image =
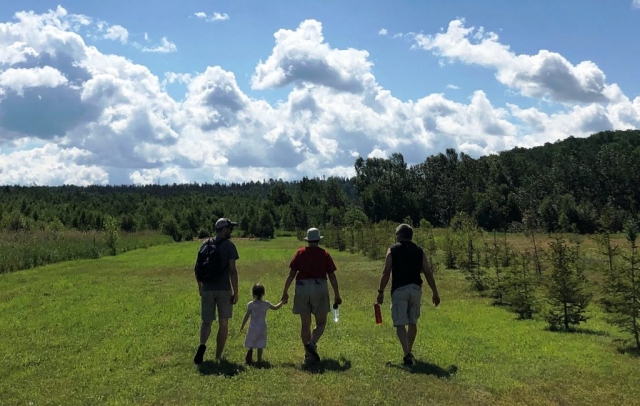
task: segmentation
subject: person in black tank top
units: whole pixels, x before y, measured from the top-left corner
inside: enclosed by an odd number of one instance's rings
[[[420,310],[422,287],[421,273],[423,273],[433,293],[432,301],[435,306],[439,305],[440,299],[435,282],[431,265],[422,248],[412,242],[413,230],[408,224],[401,224],[396,229],[396,235],[397,243],[391,246],[387,251],[385,263],[378,292],[377,303],[382,305],[384,298],[384,289],[391,278],[391,307],[393,324],[396,329],[397,335],[404,352],[403,362],[407,365],[412,365],[415,359],[412,353],[412,349],[417,333],[417,321],[420,315]]]
[[[424,253],[421,248],[411,241],[402,240],[389,248],[392,257],[391,294],[397,289],[410,284],[422,285],[421,273],[422,271],[422,261]]]

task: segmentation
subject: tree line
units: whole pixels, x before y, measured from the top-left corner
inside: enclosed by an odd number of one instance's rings
[[[529,149],[519,148],[475,159],[466,154],[449,149],[442,153],[428,157],[424,162],[411,166],[405,164],[402,154],[394,154],[388,159],[375,158],[369,159],[358,158],[355,164],[356,173],[355,184],[365,214],[374,222],[385,220],[398,222],[408,217],[415,223],[424,218],[436,227],[447,227],[457,213],[467,213],[484,230],[521,230],[528,225],[550,232],[568,232],[591,233],[601,230],[620,232],[628,219],[635,216],[639,208],[640,198],[640,130],[602,132],[583,139],[571,137],[559,142]]]
[[[291,231],[332,222],[341,223],[347,218],[363,218],[364,214],[358,209],[358,202],[353,181],[345,178],[311,179],[305,177],[301,181],[287,182],[271,179],[260,182],[236,183],[227,185],[215,184],[188,184],[129,186],[91,186],[85,187],[65,185],[56,187],[34,186],[3,186],[0,190],[0,229],[11,231],[51,230],[73,229],[81,231],[107,231],[108,225],[115,223],[119,231],[132,232],[149,230],[158,231],[171,236],[178,241],[211,235],[216,220],[221,217],[228,217],[240,222],[240,235],[267,238],[273,237],[276,229]]]
[[[602,230],[620,232],[628,220],[635,217],[640,203],[640,130],[600,132],[587,138],[570,138],[530,149],[518,148],[476,159],[452,149],[426,158],[424,162],[409,166],[398,152],[389,158],[358,158],[354,164],[356,177],[305,178],[294,181],[270,180],[225,184],[186,184],[131,186],[5,186],[0,189],[0,228],[7,230],[53,229],[104,230],[106,221],[112,217],[121,231],[159,230],[179,241],[210,234],[216,219],[223,216],[238,219],[243,236],[273,237],[276,228],[291,231],[330,225],[341,227],[384,221],[408,221],[417,226],[422,218],[436,227],[448,227],[457,214],[466,213],[484,230],[519,231],[534,229],[555,232],[593,233]]]

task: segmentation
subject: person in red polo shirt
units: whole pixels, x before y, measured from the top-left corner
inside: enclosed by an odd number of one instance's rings
[[[327,278],[331,284],[334,292],[334,303],[338,305],[342,303],[337,280],[335,275],[336,267],[328,251],[319,247],[319,242],[323,238],[317,228],[310,228],[305,239],[309,245],[301,248],[295,253],[290,263],[290,271],[284,287],[282,302],[287,303],[289,297],[288,292],[290,286],[294,279],[296,280],[293,309],[293,314],[299,314],[301,318],[301,337],[305,350],[305,364],[314,359],[317,363],[320,359],[317,349],[317,344],[325,329],[328,314],[331,309]],[[311,315],[315,316],[316,327],[311,331]]]

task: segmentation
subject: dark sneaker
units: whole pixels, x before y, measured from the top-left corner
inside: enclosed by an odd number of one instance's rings
[[[412,354],[407,354],[403,359],[403,361],[404,365],[408,365],[409,366],[414,364],[414,362]]]
[[[194,358],[194,363],[197,364],[202,364],[205,351],[206,351],[206,345],[202,344],[198,347],[198,348],[197,352]]]
[[[245,359],[246,363],[250,365],[253,362],[252,357],[253,353],[253,349],[249,349],[247,352]]]
[[[306,344],[305,345],[305,349],[312,355],[316,362],[319,362],[320,361],[320,357],[317,351],[317,345],[311,341]]]

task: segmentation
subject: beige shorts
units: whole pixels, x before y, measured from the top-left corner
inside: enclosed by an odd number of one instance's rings
[[[232,299],[232,291],[202,291],[201,300],[201,307],[202,321],[209,323],[216,320],[216,309],[220,318],[231,319],[233,310]]]
[[[293,309],[293,314],[312,314],[316,315],[329,313],[331,309],[327,280],[323,279],[305,279],[296,281]]]
[[[411,284],[400,287],[392,293],[391,298],[392,303],[391,308],[392,318],[394,326],[400,326],[412,324],[417,324],[418,319],[420,316],[420,310],[422,290],[420,285],[415,284]]]

